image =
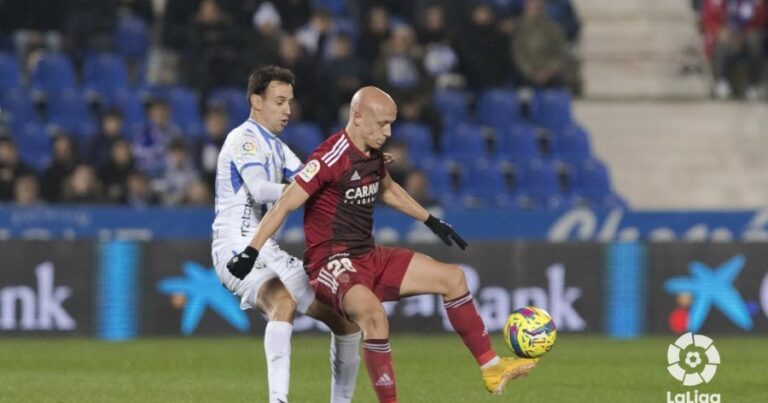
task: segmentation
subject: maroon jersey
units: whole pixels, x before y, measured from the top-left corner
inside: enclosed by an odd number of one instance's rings
[[[387,175],[382,152],[373,149],[368,156],[353,144],[344,128],[322,143],[312,154],[304,168],[295,178],[296,183],[304,189],[310,196],[305,205],[304,216],[304,228],[307,247],[304,258],[305,266],[313,268],[329,257],[341,253],[356,255],[367,252],[374,247],[373,232],[373,205],[377,198],[381,179]]]

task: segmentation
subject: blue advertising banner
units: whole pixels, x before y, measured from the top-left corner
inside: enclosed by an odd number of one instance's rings
[[[516,210],[434,211],[453,225],[465,238],[473,240],[524,239],[558,241],[597,241],[602,242],[625,241],[768,241],[768,210],[688,212],[639,212],[617,209],[601,211],[578,208],[564,211]],[[200,240],[209,239],[214,213],[212,208],[153,208],[140,210],[110,207],[35,208],[30,209],[8,207],[0,209],[0,239],[58,239],[141,240],[161,239]],[[378,242],[384,243],[407,242],[436,242],[434,235],[423,225],[395,211],[381,207],[375,212],[375,235]],[[282,241],[299,242],[303,241],[302,214],[299,210],[289,217],[277,237]]]

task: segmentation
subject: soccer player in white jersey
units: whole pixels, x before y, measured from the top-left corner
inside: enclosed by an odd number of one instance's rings
[[[290,342],[295,311],[304,313],[325,323],[332,331],[331,356],[332,374],[331,403],[351,402],[360,360],[358,347],[361,335],[358,327],[334,313],[332,309],[316,301],[301,261],[282,250],[272,238],[261,250],[257,264],[264,268],[246,273],[232,273],[226,269],[227,262],[249,244],[263,216],[284,190],[284,181],[290,181],[302,168],[302,163],[296,156],[277,136],[288,125],[293,97],[294,74],[289,70],[274,66],[269,66],[253,71],[248,82],[249,119],[229,133],[218,157],[216,180],[216,217],[213,224],[212,256],[216,271],[222,283],[240,298],[242,309],[257,308],[266,315],[269,321],[265,329],[264,343],[268,372],[270,402],[287,402],[290,370]]]

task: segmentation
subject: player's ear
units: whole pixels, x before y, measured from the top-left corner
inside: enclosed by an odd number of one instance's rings
[[[263,101],[262,97],[257,94],[251,94],[250,97],[251,107],[252,109],[261,110],[263,106]]]

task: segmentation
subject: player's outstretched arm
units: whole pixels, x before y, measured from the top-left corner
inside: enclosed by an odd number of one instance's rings
[[[381,186],[383,190],[381,200],[387,205],[424,223],[445,243],[450,247],[454,241],[461,249],[465,249],[468,244],[450,225],[439,219],[433,216],[404,190],[400,185],[393,181],[388,174],[382,180]]]
[[[274,235],[285,220],[288,214],[297,209],[305,203],[309,196],[302,188],[294,183],[288,186],[272,208],[270,208],[262,220],[257,231],[248,247],[239,254],[233,257],[227,264],[227,268],[233,275],[241,280],[245,278],[252,269],[258,256],[259,251],[267,240]]]

